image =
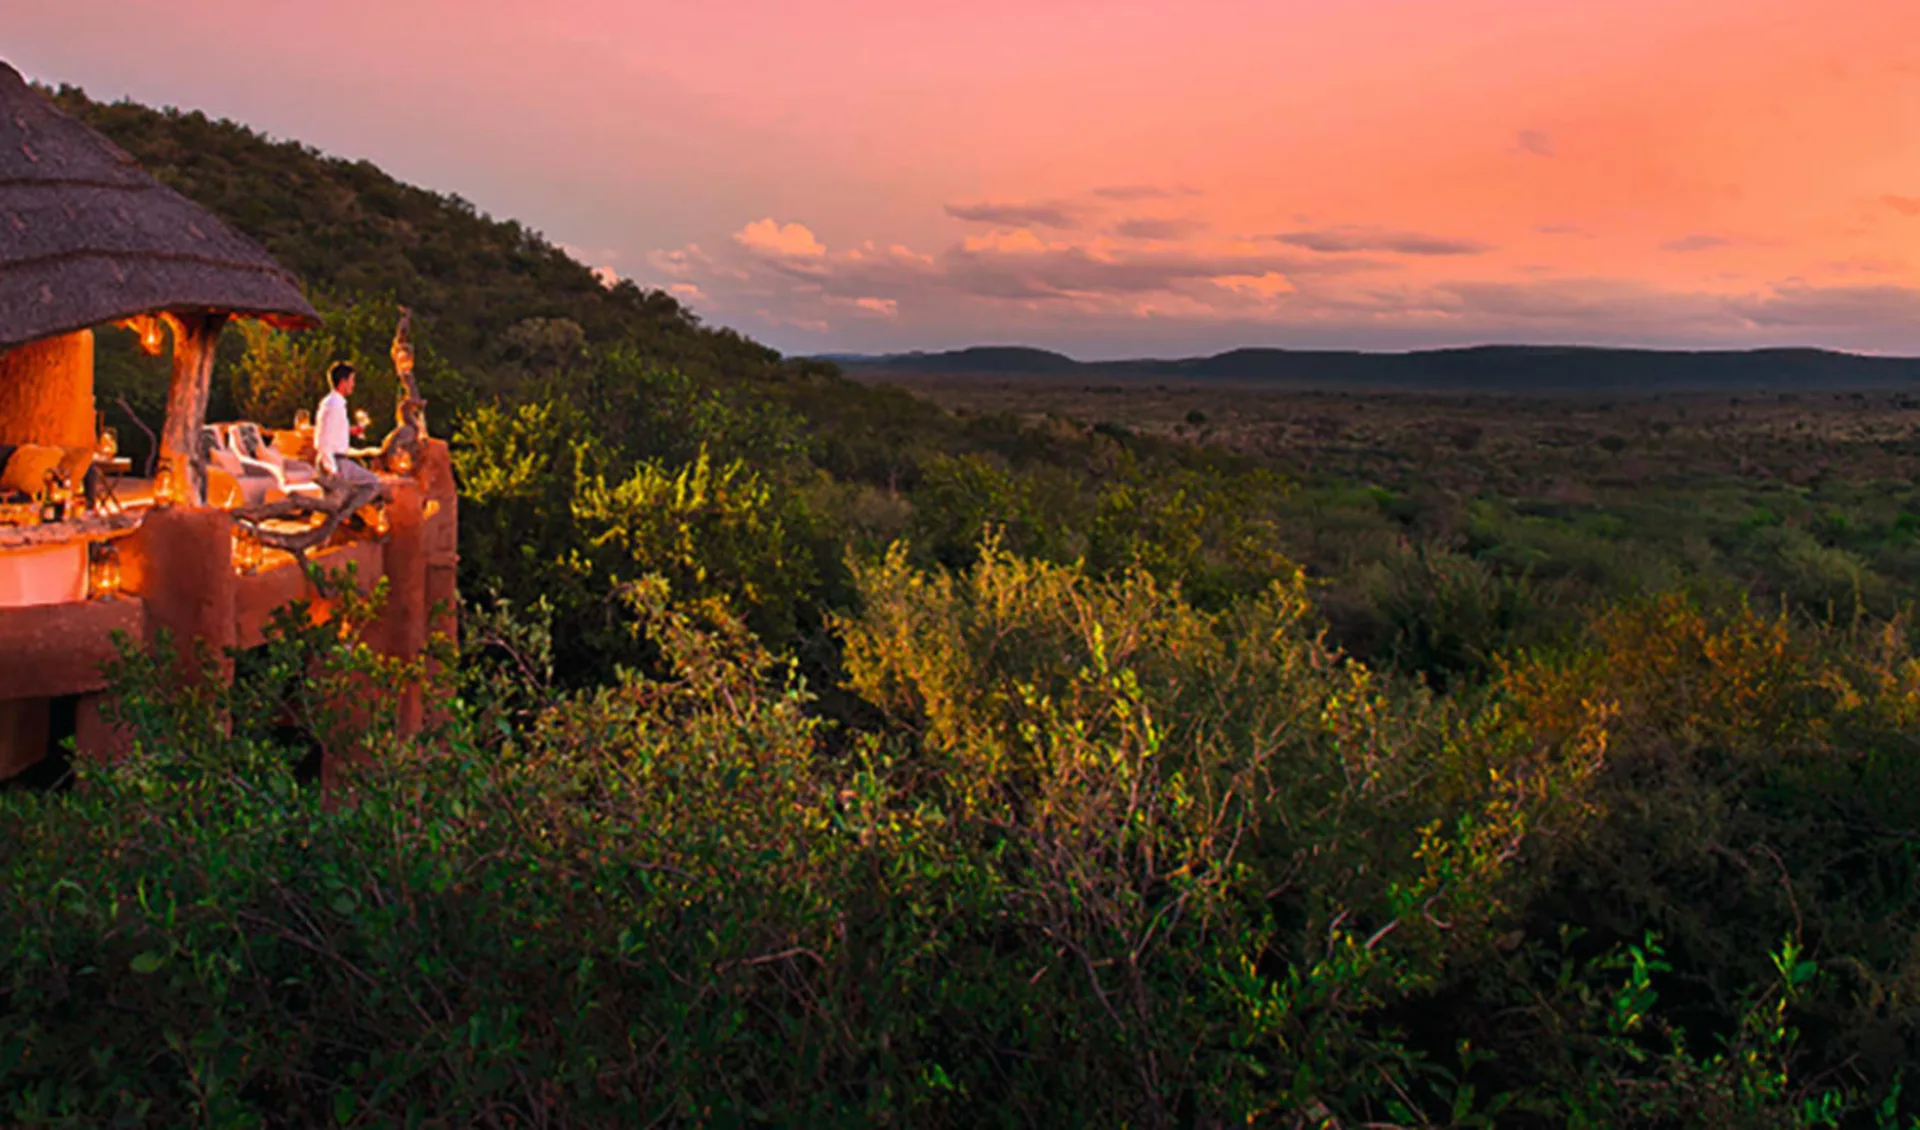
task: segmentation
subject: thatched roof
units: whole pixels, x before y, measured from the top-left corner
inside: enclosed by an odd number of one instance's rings
[[[218,311],[254,316],[288,328],[315,326],[320,320],[292,277],[256,245],[211,214],[149,176],[130,156],[84,125],[54,107],[9,66],[0,61],[0,349],[144,313]]]

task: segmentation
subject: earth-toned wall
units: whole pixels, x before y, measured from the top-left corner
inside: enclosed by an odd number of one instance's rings
[[[163,629],[176,641],[200,641],[220,660],[220,673],[231,678],[228,650],[258,646],[275,610],[295,600],[314,600],[316,615],[328,613],[310,582],[290,558],[247,575],[233,568],[231,516],[220,509],[175,507],[149,510],[137,531],[118,542],[124,584],[116,597],[0,610],[0,780],[39,760],[34,751],[45,748],[48,702],[77,695],[75,746],[83,756],[112,757],[126,746],[102,717],[103,663],[114,655],[114,632],[151,643]],[[354,565],[360,585],[369,590],[384,576],[390,586],[380,620],[367,630],[367,643],[384,654],[399,657],[418,655],[432,636],[457,632],[457,503],[446,443],[430,440],[414,476],[389,477],[388,532],[382,537],[353,541],[309,555],[314,564],[329,572]],[[426,707],[413,690],[401,701],[401,729],[418,730]],[[188,646],[180,649],[183,674],[196,671]]]

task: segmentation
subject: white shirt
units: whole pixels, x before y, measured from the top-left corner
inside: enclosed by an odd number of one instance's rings
[[[315,447],[319,467],[329,475],[337,472],[335,457],[346,453],[352,444],[346,398],[336,390],[330,390],[320,403],[316,416]]]

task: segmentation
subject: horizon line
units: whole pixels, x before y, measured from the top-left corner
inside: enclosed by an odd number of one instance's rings
[[[1080,364],[1090,365],[1135,362],[1164,362],[1211,359],[1236,353],[1260,351],[1301,354],[1340,354],[1389,357],[1488,350],[1552,350],[1679,355],[1797,353],[1811,353],[1876,360],[1920,362],[1920,355],[1846,349],[1817,345],[1770,345],[1739,347],[1703,347],[1497,341],[1488,341],[1464,345],[1442,345],[1402,349],[1372,349],[1357,347],[1307,347],[1276,345],[1240,345],[1212,352],[1169,356],[1135,355],[1088,359],[1046,346],[1003,343],[981,343],[943,348],[917,348],[881,351],[841,350],[785,354],[800,359],[835,360],[845,358],[933,357],[982,350],[1014,350],[1047,354]]]

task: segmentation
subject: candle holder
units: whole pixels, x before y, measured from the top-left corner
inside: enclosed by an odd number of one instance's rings
[[[44,524],[62,522],[67,516],[70,499],[70,486],[65,476],[58,468],[47,470],[44,477],[44,484],[40,507],[40,521]]]
[[[115,597],[120,591],[122,579],[117,549],[111,541],[95,542],[90,546],[88,580],[90,596],[96,599],[109,599]]]
[[[234,530],[234,564],[244,574],[251,575],[258,572],[264,562],[264,546],[253,533],[243,528],[236,526]]]
[[[179,488],[176,472],[170,460],[162,458],[156,466],[153,488],[154,505],[159,508],[171,507],[178,500]]]

